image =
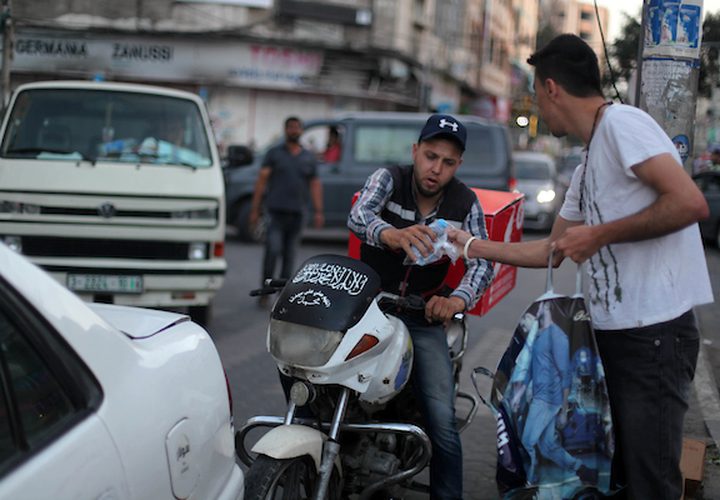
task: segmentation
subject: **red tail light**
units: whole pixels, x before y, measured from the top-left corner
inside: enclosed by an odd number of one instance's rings
[[[213,253],[214,257],[223,257],[224,255],[224,245],[225,245],[224,241],[219,241],[214,243],[213,248]]]
[[[363,353],[370,349],[379,343],[378,338],[369,334],[364,334],[363,336],[347,356],[344,361],[347,361]]]
[[[513,192],[517,190],[517,179],[513,177],[510,177],[508,181],[508,190],[511,192]]]

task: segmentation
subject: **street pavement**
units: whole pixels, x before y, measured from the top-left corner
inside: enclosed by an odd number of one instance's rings
[[[247,296],[248,291],[259,284],[262,248],[258,245],[240,243],[229,239],[226,249],[229,270],[225,285],[215,301],[214,316],[210,331],[218,347],[233,390],[235,423],[238,428],[251,416],[263,414],[283,415],[284,402],[277,379],[275,366],[265,348],[268,311],[258,308],[256,301]],[[720,432],[710,433],[705,421],[715,422],[715,427],[720,427],[720,408],[716,380],[720,378],[720,309],[714,304],[697,309],[703,339],[702,348],[685,427],[685,436],[703,440],[708,446],[703,487],[688,499],[720,499],[720,461],[715,440],[720,438]],[[469,373],[476,365],[493,369],[506,348],[517,321],[524,309],[544,291],[545,270],[518,269],[517,287],[484,317],[469,317],[471,337],[464,361],[464,373],[461,379],[461,390],[474,393]],[[498,499],[495,483],[495,422],[489,410],[481,405],[474,420],[462,435],[464,456],[465,498],[469,500]],[[300,249],[298,262],[318,253],[345,253],[345,248],[341,245],[324,242],[305,242]],[[567,261],[555,273],[555,289],[559,292],[573,292],[576,266]],[[720,251],[708,248],[707,255],[716,295],[720,294]],[[404,497],[409,500],[427,498],[427,495],[411,493]],[[469,407],[461,401],[457,412],[462,415]],[[485,395],[489,394],[489,382],[480,387]]]

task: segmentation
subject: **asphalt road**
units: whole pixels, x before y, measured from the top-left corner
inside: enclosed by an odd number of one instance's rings
[[[231,384],[236,426],[240,426],[251,416],[263,414],[280,415],[284,414],[284,401],[277,378],[275,366],[265,347],[268,310],[259,308],[255,299],[248,296],[249,291],[259,285],[262,260],[262,247],[255,244],[245,244],[229,239],[226,248],[229,269],[225,284],[215,300],[213,319],[209,329],[217,345]],[[482,365],[493,370],[509,341],[518,319],[525,308],[544,292],[546,275],[545,270],[518,269],[518,286],[484,317],[470,317],[469,324],[471,335],[464,363],[466,370],[461,379],[461,388],[469,392],[473,391],[469,373],[470,368]],[[497,498],[494,479],[495,469],[495,422],[487,408],[481,406],[473,422],[463,434],[465,486],[465,498],[477,500]],[[703,329],[704,349],[715,380],[720,380],[720,308],[712,304],[699,309]],[[300,249],[298,263],[308,257],[322,253],[345,254],[344,244],[321,242],[304,242]],[[573,292],[576,265],[566,261],[555,273],[555,289],[559,292]],[[707,249],[707,257],[716,295],[720,294],[720,252],[716,249]],[[693,405],[689,414],[687,434],[699,437],[704,432],[703,419],[697,406]],[[705,498],[720,498],[720,486],[711,480],[706,483]],[[717,397],[717,387],[711,387],[710,391]],[[466,411],[467,407],[459,405],[458,412]],[[484,393],[490,392],[488,383]],[[708,492],[708,485],[715,490]]]

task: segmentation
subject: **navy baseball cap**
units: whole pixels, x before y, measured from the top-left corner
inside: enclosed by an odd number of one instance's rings
[[[437,137],[441,137],[453,140],[457,143],[462,151],[465,151],[465,147],[467,134],[466,129],[460,121],[450,115],[440,114],[435,114],[430,116],[420,133],[418,143]]]

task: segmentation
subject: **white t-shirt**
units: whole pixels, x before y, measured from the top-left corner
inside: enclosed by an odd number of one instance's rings
[[[694,306],[712,302],[713,297],[702,243],[697,223],[681,230],[661,237],[636,242],[615,243],[602,248],[584,264],[589,275],[588,300],[594,328],[607,330],[641,327],[674,319]],[[680,158],[671,140],[648,114],[632,106],[615,104],[606,108],[591,140],[585,176],[584,213],[579,206],[583,164],[576,168],[560,214],[565,220],[585,222],[590,225],[613,221],[637,213],[654,202],[658,196],[656,191],[639,180],[630,168],[661,153],[671,153],[682,169]]]

